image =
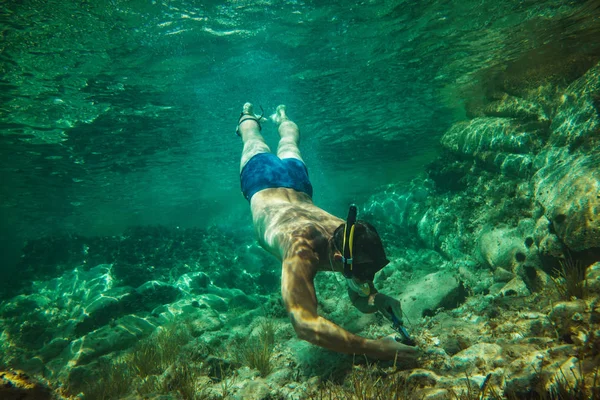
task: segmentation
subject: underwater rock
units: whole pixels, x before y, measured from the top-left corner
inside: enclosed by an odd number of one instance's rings
[[[55,358],[69,345],[70,341],[64,338],[60,337],[54,339],[49,343],[42,348],[36,356],[36,357],[40,359],[45,363]]]
[[[156,326],[152,324],[144,319],[133,316],[127,316],[115,321],[115,325],[110,325],[104,326],[72,342],[70,346],[64,351],[68,353],[70,360],[75,361],[77,365],[83,365],[91,362],[100,356],[128,348],[135,344],[138,340],[149,335],[155,330]]]
[[[109,323],[125,315],[138,312],[148,312],[161,305],[170,303],[176,300],[181,294],[178,288],[171,285],[156,281],[150,281],[134,290],[127,287],[120,287],[112,289],[100,294],[91,300],[85,311],[83,320],[77,323],[75,331],[76,335],[83,335],[91,331]]]
[[[587,268],[585,278],[586,279],[585,283],[587,288],[591,293],[595,293],[596,295],[600,295],[600,262],[596,262]]]
[[[75,333],[78,335],[83,335],[90,331],[108,323],[128,313],[138,311],[142,309],[141,305],[136,303],[131,292],[132,288],[126,287],[118,287],[107,291],[89,299],[89,303],[84,305],[83,314],[83,318],[76,324]]]
[[[445,313],[440,313],[434,317],[433,321],[435,322],[434,328],[432,329],[439,341],[438,345],[445,351],[447,355],[452,356],[472,346],[480,335],[477,324],[467,323],[461,319],[453,318]]]
[[[554,373],[548,380],[546,384],[546,390],[550,393],[558,394],[563,392],[565,387],[573,388],[577,388],[583,379],[581,372],[580,360],[575,357],[571,357],[560,365]]]
[[[461,236],[455,233],[460,230],[462,222],[448,205],[441,205],[443,206],[429,208],[418,223],[418,233],[419,237],[428,248],[436,250],[449,258],[456,259],[461,259],[465,255],[461,252],[462,244]]]
[[[190,334],[194,337],[198,337],[207,332],[212,331],[217,331],[223,327],[223,323],[219,317],[219,312],[209,309],[203,310],[198,310],[194,313],[187,313],[186,316],[188,322],[188,326],[190,330]]]
[[[535,198],[544,208],[545,215],[552,224],[552,229],[556,234],[571,250],[580,251],[595,248],[600,248],[600,153],[570,157],[556,164],[550,164],[538,171],[534,177],[535,181]]]
[[[441,140],[441,144],[447,149],[455,153],[477,159],[492,169],[507,175],[523,177],[529,176],[533,162],[533,158],[531,154],[537,152],[542,146],[542,137],[546,135],[541,128],[535,124],[524,124],[515,119],[504,118],[484,117],[456,123],[445,133]]]
[[[498,267],[494,270],[493,275],[494,281],[498,283],[507,282],[511,280],[515,277],[514,273],[510,272],[505,269],[501,267]]]
[[[442,138],[441,142],[444,147],[450,150],[463,155],[477,156],[489,152],[505,152],[519,154],[526,154],[532,152],[535,146],[539,146],[540,142],[534,134],[536,131],[524,129],[524,126],[515,119],[507,118],[497,118],[489,117],[487,118],[475,118],[469,121],[459,122],[453,125],[445,134]]]
[[[176,283],[177,287],[195,294],[205,293],[210,285],[212,285],[211,278],[206,273],[202,272],[192,272],[180,276]]]
[[[440,378],[435,372],[429,370],[417,368],[412,370],[411,370],[406,380],[406,385],[410,387],[412,386],[421,387],[432,387],[436,385]]]
[[[409,321],[417,323],[425,316],[433,316],[439,308],[448,309],[452,309],[460,305],[466,297],[466,290],[461,282],[451,272],[443,271],[430,274],[410,283],[400,297],[403,311]]]
[[[276,386],[283,386],[293,380],[293,369],[285,367],[282,367],[272,372],[266,379],[269,384]]]
[[[508,398],[530,398],[533,396],[541,398],[547,397],[548,393],[547,385],[551,385],[554,377],[561,375],[561,368],[565,374],[571,374],[571,372],[563,368],[573,365],[573,358],[571,354],[574,352],[573,346],[558,346],[542,351],[534,351],[528,354],[524,353],[533,350],[530,348],[525,348],[519,358],[511,362],[505,370],[505,380],[504,395]]]
[[[435,188],[439,191],[453,191],[457,192],[466,189],[468,183],[467,176],[471,171],[472,162],[466,162],[456,155],[448,151],[443,151],[441,155],[425,167],[427,175],[435,184]]]
[[[467,259],[455,260],[453,264],[454,267],[458,266],[458,277],[473,294],[488,294],[490,288],[494,283],[494,279],[490,270],[480,268],[480,263],[478,263],[473,260]]]
[[[534,243],[533,234],[533,220],[521,220],[517,228],[511,228],[504,226],[484,229],[481,234],[478,242],[479,252],[483,260],[493,269],[500,268],[517,274],[522,273],[523,265],[534,266],[540,265],[537,247]]]
[[[27,374],[21,371],[4,371],[0,370],[0,399],[5,400],[50,400],[58,398],[52,392],[50,388],[28,376]]]
[[[510,363],[506,369],[504,395],[507,396],[515,396],[511,398],[523,398],[528,395],[531,395],[535,390],[536,385],[539,385],[540,380],[543,379],[542,373],[547,373],[543,367],[544,357],[536,352],[531,354],[525,354]]]
[[[545,123],[540,126],[549,126],[551,120],[545,110],[543,105],[537,102],[528,100],[520,97],[504,94],[501,98],[486,105],[483,109],[483,113],[488,116],[493,117],[515,118],[521,121],[537,121]]]
[[[402,237],[406,236],[407,230],[415,228],[427,208],[426,200],[430,195],[432,183],[428,180],[423,181],[419,180],[415,180],[409,185],[391,185],[381,192],[371,196],[363,211],[368,220],[380,227],[380,234],[394,234]]]
[[[450,393],[447,389],[443,389],[439,388],[441,389],[429,389],[424,393],[423,394],[421,398],[423,400],[446,400],[450,397]]]
[[[541,216],[536,222],[534,237],[538,247],[539,255],[546,257],[552,257],[557,259],[563,257],[565,253],[565,247],[561,241],[552,230],[552,224],[545,216]]]
[[[202,303],[206,304],[212,309],[221,312],[227,312],[229,307],[226,301],[222,298],[216,295],[212,294],[205,294],[200,297]]]
[[[555,304],[549,314],[549,317],[555,325],[560,336],[568,338],[574,333],[574,328],[578,327],[581,324],[582,316],[586,309],[586,304],[584,300],[576,300],[572,301],[564,301]]]
[[[528,311],[519,312],[516,319],[505,320],[496,327],[495,334],[499,335],[515,343],[523,343],[532,338],[549,338],[555,335],[554,327],[548,319],[546,315],[538,312]]]
[[[149,281],[137,288],[134,292],[139,296],[139,300],[144,304],[144,309],[149,310],[157,306],[170,303],[176,300],[181,294],[180,290],[176,287],[159,281]]]
[[[460,371],[468,371],[476,367],[479,371],[486,372],[502,366],[506,363],[506,361],[502,347],[496,344],[488,343],[478,343],[452,356],[451,363],[453,367]]]
[[[240,389],[236,394],[236,398],[242,400],[261,400],[270,398],[270,394],[271,390],[265,381],[261,378],[256,378],[252,380],[245,381]]]
[[[529,296],[531,293],[522,279],[518,277],[515,277],[504,286],[500,291],[501,295],[505,297],[522,297]]]
[[[550,144],[556,147],[568,146],[572,151],[575,147],[583,146],[588,149],[597,149],[597,144],[600,140],[600,63],[586,72],[583,76],[569,85],[562,97],[560,106],[552,119],[551,129],[552,133],[549,139]]]
[[[259,301],[245,294],[241,294],[232,297],[229,301],[228,306],[232,308],[243,310],[251,310],[256,308],[260,306],[261,304]]]

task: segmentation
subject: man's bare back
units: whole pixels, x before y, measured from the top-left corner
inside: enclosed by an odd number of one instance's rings
[[[331,350],[352,354],[364,354],[380,359],[395,359],[413,361],[419,353],[416,348],[399,343],[390,336],[376,340],[363,338],[347,331],[337,325],[318,315],[314,279],[318,271],[343,272],[345,266],[341,252],[334,240],[334,232],[344,225],[344,220],[330,214],[313,204],[311,196],[312,190],[305,167],[298,148],[299,132],[297,125],[287,118],[285,106],[279,106],[273,119],[278,125],[281,138],[275,159],[260,133],[260,118],[254,115],[251,104],[246,103],[237,129],[245,144],[240,167],[243,193],[250,202],[254,226],[261,246],[282,261],[282,296],[296,333],[300,338]],[[400,306],[396,300],[378,292],[371,281],[362,281],[354,276],[349,282],[367,290],[366,294],[356,295],[349,289],[351,301],[360,311],[367,312],[399,310]]]
[[[319,269],[326,268],[330,270],[329,262],[327,258],[327,243],[333,232],[344,221],[315,206],[309,196],[288,188],[269,188],[259,192],[251,199],[251,208],[255,230],[258,236],[261,246],[281,260],[285,258],[294,251],[294,244],[298,245],[298,238],[310,239],[312,248],[320,255]]]

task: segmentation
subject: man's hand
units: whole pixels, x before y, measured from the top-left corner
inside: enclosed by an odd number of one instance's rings
[[[392,312],[399,322],[400,325],[402,325],[402,314],[401,303],[397,300],[391,297],[381,293],[377,293],[374,298],[374,304],[378,311],[380,311],[384,316],[390,320],[392,320]]]
[[[374,341],[377,351],[367,355],[382,360],[393,360],[395,359],[400,362],[405,366],[414,366],[416,363],[418,358],[422,353],[419,348],[405,345],[396,341],[393,336],[387,336]]]

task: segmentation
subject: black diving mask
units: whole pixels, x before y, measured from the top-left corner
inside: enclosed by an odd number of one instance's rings
[[[344,267],[343,272],[344,276],[348,279],[355,277],[361,281],[373,281],[375,274],[389,264],[389,260],[385,259],[376,262],[372,261],[362,262],[354,262],[354,257],[353,253],[354,245],[354,236],[355,226],[357,219],[357,206],[353,204],[350,206],[344,230],[342,257]]]

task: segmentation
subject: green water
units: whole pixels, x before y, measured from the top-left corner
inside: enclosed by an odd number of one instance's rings
[[[242,104],[250,100],[270,113],[280,103],[287,104],[290,116],[302,127],[302,148],[315,190],[315,203],[341,216],[350,201],[362,203],[375,191],[388,183],[407,182],[424,173],[425,166],[436,157],[441,135],[454,122],[465,117],[465,104],[483,97],[493,71],[520,75],[537,65],[566,57],[598,54],[600,12],[597,1],[373,1],[357,2],[295,1],[28,1],[0,2],[0,111],[1,237],[4,262],[15,260],[24,240],[61,232],[89,235],[115,235],[132,225],[158,224],[187,227],[211,225],[230,227],[251,224],[247,204],[239,190],[238,166],[241,142],[233,133]],[[276,130],[268,123],[263,131],[270,146],[276,146]]]

